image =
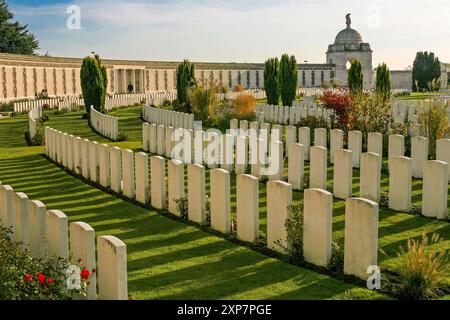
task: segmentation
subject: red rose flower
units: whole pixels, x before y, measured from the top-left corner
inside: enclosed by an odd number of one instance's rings
[[[40,283],[44,283],[44,282],[46,278],[45,274],[44,276],[40,271],[37,277],[37,279]]]
[[[48,278],[47,280],[47,284],[53,284],[55,281],[56,280],[52,278]]]
[[[81,274],[81,276],[84,280],[88,280],[90,275],[90,274],[89,270],[85,269],[84,268],[81,272],[80,276]]]
[[[84,260],[81,258],[79,258],[78,261],[80,263]]]
[[[25,279],[26,282],[30,282],[34,279],[33,278],[30,274],[26,274]]]

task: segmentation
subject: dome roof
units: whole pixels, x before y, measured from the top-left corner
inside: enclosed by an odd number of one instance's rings
[[[357,31],[349,27],[345,28],[347,29],[344,29],[337,34],[334,44],[345,44],[356,43],[358,44],[363,42],[363,40],[361,34]]]

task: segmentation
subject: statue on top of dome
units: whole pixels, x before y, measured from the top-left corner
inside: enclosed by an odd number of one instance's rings
[[[346,24],[348,29],[352,28],[351,27],[351,19],[350,15],[352,14],[348,13],[346,16]]]

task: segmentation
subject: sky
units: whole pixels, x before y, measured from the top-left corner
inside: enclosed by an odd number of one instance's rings
[[[8,0],[9,5],[20,22],[29,26],[40,42],[40,53],[48,53],[52,56],[83,57],[93,51],[109,59],[179,61],[184,59],[209,62],[264,62],[267,58],[287,53],[295,55],[298,62],[325,63],[325,52],[339,31],[345,28],[345,14],[351,13],[352,27],[361,33],[365,42],[369,42],[373,51],[373,67],[384,61],[393,70],[402,70],[411,65],[417,51],[434,51],[442,61],[450,63],[450,1],[446,0],[333,0],[135,0],[128,1],[116,0],[80,0],[76,1],[54,0]]]

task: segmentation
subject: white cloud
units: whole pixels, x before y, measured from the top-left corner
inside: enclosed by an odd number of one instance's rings
[[[450,3],[446,0],[434,0],[432,5],[417,0],[377,1],[346,1],[345,5],[339,0],[320,0],[296,1],[292,0],[208,1],[129,1],[107,0],[91,1],[83,0],[75,2],[82,10],[82,30],[70,31],[65,28],[65,5],[45,6],[37,8],[14,7],[19,19],[30,24],[30,28],[37,34],[44,52],[48,50],[51,55],[83,56],[93,50],[106,58],[156,60],[180,60],[186,58],[199,61],[233,61],[262,62],[268,57],[286,52],[295,54],[298,61],[324,63],[327,46],[334,41],[334,35],[345,26],[344,14],[352,12],[353,27],[361,32],[365,41],[369,41],[374,51],[374,64],[385,60],[392,68],[403,68],[411,64],[417,50],[434,50],[442,60],[450,61],[450,48],[448,44],[450,24],[447,14],[450,10]],[[373,8],[379,9],[379,25],[373,26]]]

